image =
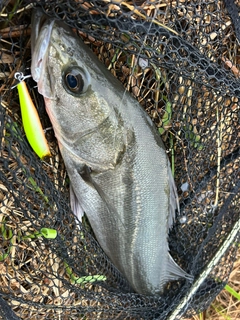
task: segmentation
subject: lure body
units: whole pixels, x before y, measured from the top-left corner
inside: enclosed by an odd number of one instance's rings
[[[33,103],[27,88],[25,81],[20,81],[17,87],[19,95],[20,105],[23,125],[26,136],[32,148],[37,155],[42,159],[47,156],[50,156],[50,150],[40,121],[38,113]]]

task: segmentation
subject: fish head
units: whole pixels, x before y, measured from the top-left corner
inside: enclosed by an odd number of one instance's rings
[[[62,22],[45,17],[45,16],[38,13],[33,14],[32,27],[32,60],[31,71],[33,78],[38,83],[38,90],[44,97],[47,111],[54,128],[55,134],[58,140],[64,139],[68,141],[73,140],[76,134],[79,136],[84,135],[92,131],[96,128],[108,118],[111,111],[109,107],[109,103],[106,103],[105,96],[111,96],[111,88],[108,88],[105,78],[96,63],[97,58],[93,54],[90,49],[86,51],[86,46],[69,27]]]

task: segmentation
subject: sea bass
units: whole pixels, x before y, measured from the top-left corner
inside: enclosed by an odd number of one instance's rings
[[[44,17],[40,11],[34,11],[32,25],[32,63],[31,70],[33,78],[38,84],[38,91],[44,96],[47,112],[51,121],[71,183],[71,202],[74,212],[81,220],[81,211],[86,214],[97,239],[100,245],[113,263],[127,279],[134,290],[142,294],[160,294],[167,282],[181,277],[192,278],[177,265],[169,254],[168,239],[168,232],[174,221],[175,211],[179,209],[177,193],[170,166],[162,141],[150,118],[138,103],[113,76],[84,43],[65,25],[61,22]]]

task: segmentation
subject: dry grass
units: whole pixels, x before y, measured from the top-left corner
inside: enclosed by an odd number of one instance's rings
[[[190,319],[185,320],[236,320],[240,319],[240,301],[234,297],[225,289],[221,291],[221,292],[212,303],[210,307],[200,315],[197,315]],[[238,250],[237,258],[234,264],[233,270],[229,278],[228,285],[232,288],[237,292],[240,293],[240,250]]]

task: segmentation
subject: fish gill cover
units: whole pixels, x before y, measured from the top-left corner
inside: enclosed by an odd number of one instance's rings
[[[0,312],[2,319],[176,319],[189,317],[205,309],[226,284],[236,256],[239,228],[239,102],[240,95],[238,35],[236,21],[223,1],[36,1],[6,1],[0,4],[0,92],[1,96],[0,119],[1,146],[0,151]],[[40,6],[50,17],[61,20],[72,27],[113,74],[140,103],[155,123],[167,149],[177,187],[180,203],[180,212],[169,235],[170,252],[175,261],[194,278],[193,283],[181,280],[168,283],[162,296],[147,296],[134,293],[125,279],[106,256],[97,242],[86,217],[81,224],[77,223],[69,205],[69,181],[52,129],[45,131],[52,156],[44,162],[36,156],[27,141],[22,126],[18,97],[15,85],[14,75],[17,70],[29,75],[31,62],[30,37],[31,30],[30,21],[33,6]],[[38,109],[44,128],[51,128],[42,97],[36,92],[34,80],[25,79],[32,98]]]

